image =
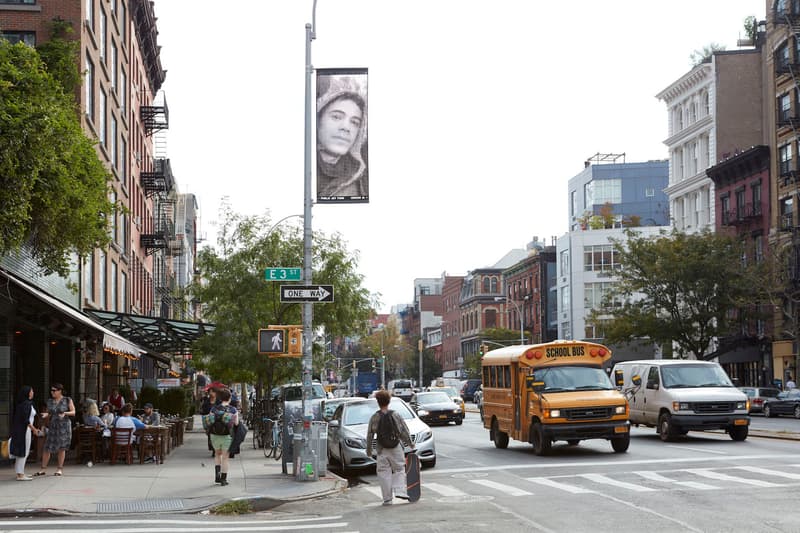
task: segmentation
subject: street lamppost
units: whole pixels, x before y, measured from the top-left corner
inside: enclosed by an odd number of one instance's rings
[[[502,297],[495,297],[494,300],[498,302],[509,302],[513,304],[517,311],[519,317],[520,325],[520,345],[523,345],[524,343],[523,317],[519,307],[515,301],[509,298],[500,296]]]

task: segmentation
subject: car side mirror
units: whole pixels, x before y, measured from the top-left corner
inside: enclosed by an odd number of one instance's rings
[[[640,386],[641,384],[641,377],[638,375],[634,375],[633,377],[632,375],[631,382],[636,386]]]

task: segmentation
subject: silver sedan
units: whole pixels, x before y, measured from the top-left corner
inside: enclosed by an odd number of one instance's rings
[[[375,460],[366,453],[366,436],[369,419],[379,409],[376,399],[365,399],[347,402],[338,406],[328,425],[328,460],[341,464],[343,470],[366,468],[375,465]],[[435,467],[436,460],[435,443],[431,428],[417,416],[407,403],[397,397],[393,397],[389,408],[399,413],[405,422],[423,465],[427,467]],[[411,450],[406,449],[406,454]]]

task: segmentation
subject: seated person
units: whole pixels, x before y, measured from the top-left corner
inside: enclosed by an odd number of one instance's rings
[[[95,427],[97,431],[101,431],[107,428],[107,424],[100,418],[99,411],[96,402],[92,400],[87,400],[86,409],[84,415],[83,422],[85,426]]]
[[[115,416],[112,405],[107,402],[104,402],[101,408],[101,413],[100,418],[105,424],[107,428],[114,426]]]
[[[134,430],[131,434],[131,442],[138,442],[138,438],[133,434],[138,430],[145,428],[145,424],[138,419],[131,416],[133,411],[133,404],[127,403],[122,408],[121,415],[115,420],[115,427],[123,429],[128,428],[133,428]]]
[[[140,418],[143,423],[148,426],[160,426],[160,417],[159,413],[154,411],[152,403],[146,403],[144,406],[144,414]]]

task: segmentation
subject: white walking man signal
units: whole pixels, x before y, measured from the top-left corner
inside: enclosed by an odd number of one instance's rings
[[[279,331],[272,337],[272,350],[278,352],[283,351],[282,348],[282,333],[283,332]]]

